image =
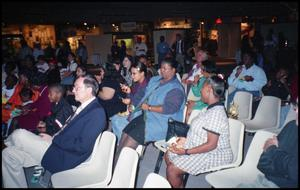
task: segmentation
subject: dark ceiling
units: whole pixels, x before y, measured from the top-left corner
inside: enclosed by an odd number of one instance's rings
[[[87,22],[92,23],[106,23],[130,21],[154,21],[158,19],[169,18],[190,18],[195,19],[223,17],[248,16],[248,17],[281,16],[298,18],[298,2],[222,2],[60,2],[54,1],[56,2],[2,2],[2,22],[9,23],[64,23],[68,22],[77,23]]]

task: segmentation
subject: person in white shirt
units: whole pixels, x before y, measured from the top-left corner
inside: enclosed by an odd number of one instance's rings
[[[67,68],[64,68],[60,70],[61,76],[62,79],[61,84],[66,85],[72,85],[74,81],[75,78],[74,75],[76,71],[78,65],[77,64],[75,61],[75,55],[73,53],[69,53],[68,55],[68,59],[69,63],[68,62]]]
[[[36,66],[38,70],[38,72],[45,73],[48,71],[49,67],[48,63],[45,61],[45,56],[43,55],[39,55],[38,57],[38,61],[36,65]]]
[[[138,37],[137,40],[137,42],[134,47],[135,55],[137,57],[143,55],[147,55],[147,49],[148,51],[146,44],[143,42],[142,41],[141,37]]]
[[[236,67],[228,78],[228,85],[232,86],[236,89],[233,92],[228,95],[228,107],[232,101],[234,96],[237,91],[245,91],[249,92],[253,95],[253,99],[260,98],[260,92],[263,86],[267,84],[267,78],[265,73],[263,69],[262,69],[254,63],[254,59],[255,55],[253,51],[245,51],[242,56],[242,59],[243,65],[238,66]]]

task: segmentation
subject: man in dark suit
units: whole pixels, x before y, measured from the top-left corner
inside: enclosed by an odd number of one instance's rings
[[[185,74],[185,62],[184,64],[185,58],[185,45],[183,40],[181,34],[177,33],[176,35],[176,39],[175,43],[173,43],[172,47],[172,51],[175,58],[178,63],[178,67],[180,66],[180,68],[178,68],[177,69],[178,72],[183,74],[184,72]]]
[[[7,147],[2,152],[2,164],[3,186],[6,187],[27,187],[26,181],[23,170],[23,167],[27,167],[40,164],[47,170],[52,173],[55,173],[73,168],[79,165],[87,159],[91,155],[96,139],[106,126],[106,119],[104,110],[95,97],[98,90],[98,84],[92,76],[87,75],[79,78],[76,80],[73,91],[75,95],[75,99],[81,103],[74,115],[70,116],[61,130],[52,136],[42,132],[39,136],[23,129],[16,130],[6,139],[5,144]]]

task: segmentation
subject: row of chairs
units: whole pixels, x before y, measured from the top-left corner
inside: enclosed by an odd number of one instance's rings
[[[135,186],[136,174],[138,165],[139,157],[137,151],[131,148],[124,147],[121,152],[113,172],[113,163],[115,148],[116,141],[116,137],[113,133],[108,131],[104,131],[103,133],[98,136],[94,145],[93,151],[90,157],[86,161],[82,163],[78,166],[72,169],[56,173],[51,176],[51,180],[53,188],[69,188],[73,187],[88,188],[134,188]],[[143,187],[164,188],[169,188],[171,187],[167,180],[161,176],[153,173],[150,173],[147,177]]]

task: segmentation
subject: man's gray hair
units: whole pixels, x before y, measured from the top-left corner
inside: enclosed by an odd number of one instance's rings
[[[89,74],[82,76],[84,78],[83,83],[85,86],[86,87],[90,87],[92,88],[92,92],[93,96],[97,96],[98,91],[99,89],[99,85],[97,81],[94,77],[95,76],[93,76]]]

